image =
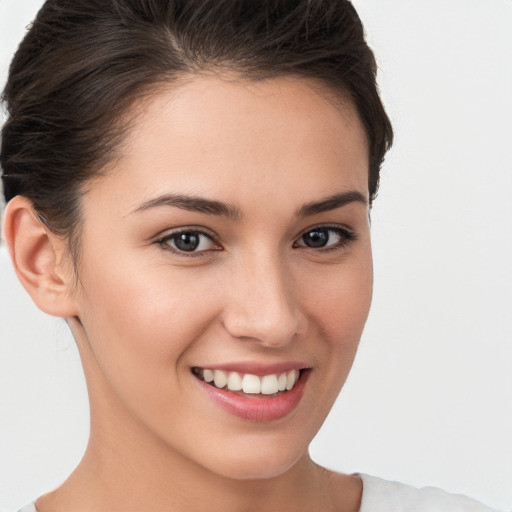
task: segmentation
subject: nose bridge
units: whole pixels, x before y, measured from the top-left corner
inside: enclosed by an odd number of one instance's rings
[[[303,329],[305,320],[299,307],[290,270],[283,261],[277,251],[271,253],[263,251],[257,251],[240,261],[236,268],[232,283],[231,303],[227,309],[225,320],[225,325],[231,335],[240,338],[252,338],[268,346],[281,346],[288,343]]]

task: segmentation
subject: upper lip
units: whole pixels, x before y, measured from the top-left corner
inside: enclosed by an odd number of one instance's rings
[[[243,374],[251,374],[261,376],[286,372],[292,370],[300,370],[310,368],[310,365],[302,362],[288,361],[287,362],[283,362],[267,364],[255,362],[234,362],[218,364],[210,364],[194,366],[197,368],[215,370],[220,370],[230,372],[237,372]]]

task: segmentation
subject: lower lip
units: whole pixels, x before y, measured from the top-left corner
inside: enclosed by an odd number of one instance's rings
[[[264,397],[266,396],[252,398],[236,394],[224,389],[219,389],[197,378],[196,380],[200,386],[216,404],[228,412],[238,417],[255,422],[266,422],[280,419],[285,417],[292,413],[297,407],[304,393],[306,382],[310,372],[306,370],[301,372],[301,376],[292,389],[275,396]]]

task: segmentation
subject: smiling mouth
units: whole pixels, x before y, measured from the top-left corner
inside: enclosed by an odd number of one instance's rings
[[[193,367],[192,372],[197,378],[218,389],[223,389],[238,394],[255,398],[264,397],[280,396],[285,393],[292,390],[303,374],[308,369],[294,369],[284,372],[260,376],[248,373],[243,373],[216,369],[214,370],[205,368]]]

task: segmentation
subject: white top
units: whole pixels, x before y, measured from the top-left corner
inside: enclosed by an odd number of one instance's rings
[[[497,512],[466,496],[451,494],[433,487],[418,489],[402,483],[388,481],[375,477],[363,474],[358,474],[363,483],[363,490],[361,507],[359,512],[476,512]],[[37,512],[36,506],[32,503],[23,508],[18,512]]]
[[[363,474],[358,474],[363,482],[363,491],[360,512],[482,512],[497,512],[492,509],[474,500],[462,495],[451,494],[437,488],[427,487],[420,489],[401,483],[389,481]]]

